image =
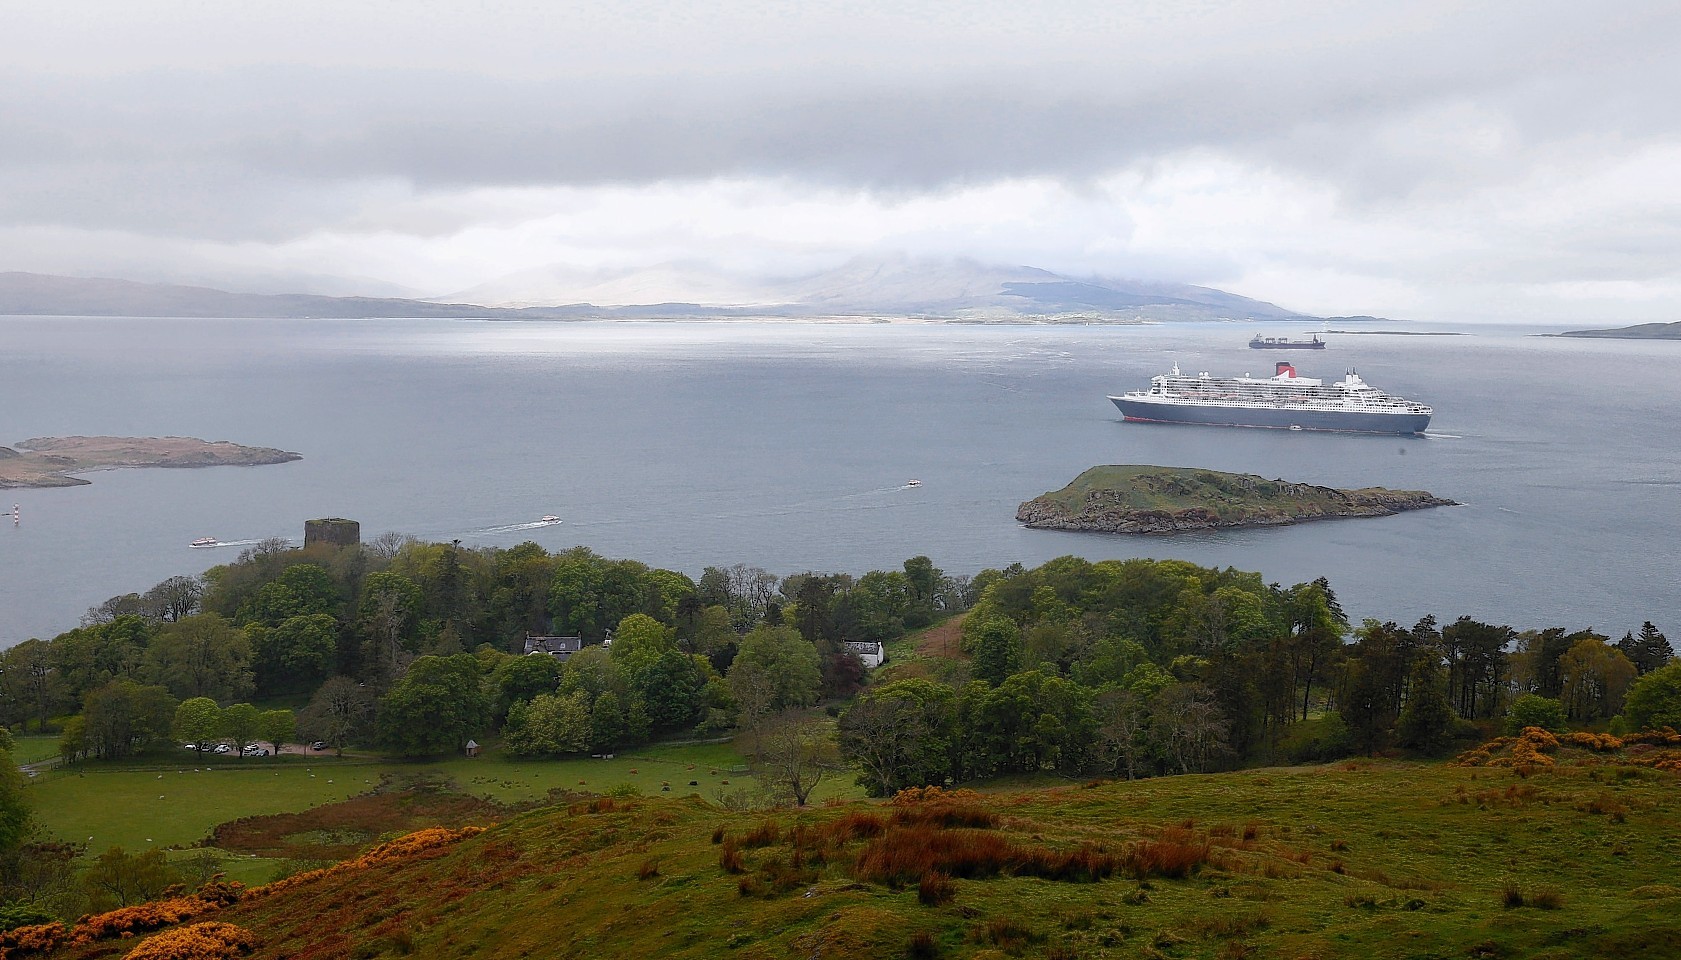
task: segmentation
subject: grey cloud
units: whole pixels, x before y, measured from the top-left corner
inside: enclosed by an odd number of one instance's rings
[[[1600,22],[1604,36],[1590,39],[1508,15],[1294,51],[1289,22],[1228,59],[1202,59],[1193,47],[1158,70],[1162,52],[1116,48],[1112,77],[1095,67],[1089,50],[1072,51],[1071,61],[942,66],[921,77],[896,64],[877,75],[814,65],[733,73],[708,69],[704,52],[638,79],[582,76],[517,80],[474,69],[263,66],[210,70],[177,69],[85,78],[24,77],[0,91],[0,129],[9,132],[0,170],[6,188],[0,219],[272,239],[354,212],[356,191],[332,186],[395,179],[432,191],[480,186],[583,185],[737,176],[786,177],[837,186],[911,192],[1013,176],[1085,177],[1166,152],[1203,147],[1326,178],[1357,199],[1384,200],[1422,189],[1456,190],[1514,174],[1548,143],[1580,137],[1641,139],[1675,134],[1681,123],[1671,91],[1681,82],[1667,38],[1674,20],[1630,6]],[[1509,123],[1515,138],[1496,155],[1477,157],[1395,148],[1378,137],[1384,125],[1452,103],[1474,103]]]

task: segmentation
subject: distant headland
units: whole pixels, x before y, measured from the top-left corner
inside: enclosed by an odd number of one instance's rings
[[[1681,321],[1646,323],[1616,328],[1580,330],[1563,332],[1554,336],[1577,338],[1636,339],[1657,340],[1674,340],[1681,339]]]
[[[1031,528],[1136,534],[1166,534],[1206,529],[1282,525],[1320,519],[1385,516],[1403,511],[1458,504],[1422,491],[1397,491],[1379,487],[1349,490],[1202,469],[1135,465],[1109,465],[1090,468],[1065,487],[1021,504],[1015,518]]]
[[[102,436],[78,437],[36,438],[15,443],[16,449],[0,446],[0,488],[32,488],[82,485],[91,482],[71,475],[99,470],[135,467],[166,467],[249,466],[282,463],[302,459],[300,454],[272,448],[244,446],[225,441],[209,441],[185,437],[131,438]]]

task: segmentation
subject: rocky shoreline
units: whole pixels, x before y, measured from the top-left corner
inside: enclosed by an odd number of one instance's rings
[[[8,447],[0,447],[0,488],[46,488],[82,485],[92,482],[72,475],[106,469],[146,467],[184,468],[218,466],[252,466],[282,463],[303,459],[300,454],[274,448],[245,446],[225,441],[212,441],[183,437],[140,438],[94,436],[32,438]]]
[[[1162,535],[1209,529],[1288,525],[1312,520],[1386,516],[1406,511],[1459,504],[1423,491],[1399,491],[1378,487],[1349,490],[1206,470],[1123,465],[1092,468],[1063,489],[1021,503],[1015,518],[1030,528],[1145,535]]]

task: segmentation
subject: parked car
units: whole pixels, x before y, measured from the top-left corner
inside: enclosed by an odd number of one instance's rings
[[[318,741],[311,742],[310,747],[311,750],[320,751],[328,749],[328,745],[323,741]]]
[[[194,743],[189,742],[182,745],[184,749],[191,750],[198,750],[198,745]]]
[[[247,746],[241,751],[243,756],[268,756],[268,750],[263,746],[256,744],[252,744]]]
[[[223,754],[223,755],[231,753],[232,749],[230,745],[224,743],[216,745],[213,752],[217,754]]]

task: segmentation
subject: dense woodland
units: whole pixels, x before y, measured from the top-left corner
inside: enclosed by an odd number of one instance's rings
[[[0,720],[23,731],[58,729],[66,759],[118,759],[167,740],[245,743],[300,738],[418,757],[452,752],[472,737],[500,736],[508,751],[533,757],[612,751],[661,737],[750,732],[753,753],[783,753],[781,782],[797,801],[810,792],[810,769],[850,762],[872,793],[1046,771],[1127,778],[1403,749],[1431,753],[1505,724],[1595,727],[1671,723],[1672,646],[1650,622],[1616,642],[1590,629],[1517,630],[1474,620],[1348,623],[1326,579],[1285,588],[1246,571],[1208,569],[1182,561],[1057,559],[1034,569],[985,570],[972,578],[947,576],[923,556],[862,576],[804,573],[781,577],[751,566],[708,567],[699,579],[578,548],[552,554],[534,544],[479,550],[388,536],[354,549],[264,543],[199,578],[178,577],[91,609],[80,626],[49,640],[29,640],[0,654]],[[886,642],[964,611],[959,655],[890,664],[871,682],[847,642]],[[586,646],[567,661],[521,654],[527,634],[581,636]],[[839,725],[814,724],[812,707],[826,703]]]

